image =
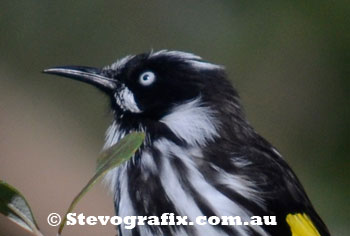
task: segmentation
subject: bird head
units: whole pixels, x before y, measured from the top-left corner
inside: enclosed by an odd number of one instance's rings
[[[45,73],[49,73],[71,78],[91,84],[102,90],[110,97],[112,108],[117,119],[123,120],[137,126],[141,123],[159,121],[173,112],[178,110],[180,106],[190,112],[181,112],[182,117],[177,116],[181,121],[189,123],[199,121],[201,115],[209,117],[208,113],[212,114],[216,113],[224,115],[234,112],[233,117],[240,112],[237,94],[227,79],[223,67],[203,60],[202,58],[193,54],[184,52],[161,50],[162,51],[139,54],[125,57],[108,66],[102,68],[98,68],[79,66],[65,66],[55,67],[44,70]],[[209,112],[203,112],[203,107],[206,107]]]

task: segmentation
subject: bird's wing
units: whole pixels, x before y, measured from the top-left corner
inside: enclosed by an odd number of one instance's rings
[[[299,213],[295,214],[288,214],[286,218],[286,220],[291,230],[292,234],[292,236],[320,236],[319,232],[318,231],[309,216],[304,213],[303,214]]]
[[[253,160],[252,170],[248,170],[249,172],[254,171],[256,176],[250,174],[259,184],[259,180],[264,179],[260,186],[263,194],[266,194],[267,204],[267,210],[266,214],[270,212],[274,212],[282,225],[277,231],[284,234],[282,235],[301,236],[329,236],[330,234],[327,228],[313,207],[303,187],[297,177],[287,163],[279,154],[268,142],[261,138],[254,146],[249,148],[249,151],[245,153],[250,160]]]

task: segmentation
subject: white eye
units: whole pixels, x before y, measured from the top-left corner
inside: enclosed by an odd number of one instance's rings
[[[142,73],[139,78],[139,81],[142,85],[147,86],[151,84],[155,81],[155,77],[156,77],[154,73],[150,71],[149,71]]]

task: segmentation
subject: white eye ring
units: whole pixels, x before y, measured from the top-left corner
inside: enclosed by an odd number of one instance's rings
[[[142,85],[147,86],[153,83],[154,82],[156,77],[154,73],[150,71],[148,71],[143,73],[142,73],[139,78],[139,81]]]

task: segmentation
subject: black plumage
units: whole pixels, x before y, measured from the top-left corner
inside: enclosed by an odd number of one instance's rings
[[[46,70],[46,72],[61,75],[88,82],[95,85],[109,96],[113,113],[113,123],[107,134],[106,148],[116,142],[126,134],[135,131],[144,131],[148,137],[142,147],[132,159],[109,176],[115,196],[116,213],[121,215],[130,214],[146,216],[160,216],[164,213],[185,214],[213,216],[227,211],[237,215],[241,213],[260,216],[277,216],[277,225],[247,226],[227,226],[223,225],[211,226],[209,235],[292,235],[291,227],[285,219],[288,214],[301,213],[309,216],[320,235],[329,235],[328,230],[314,209],[297,177],[273,146],[255,132],[244,116],[238,94],[229,81],[223,68],[205,61],[193,54],[164,50],[133,56],[129,56],[109,66],[99,69],[80,67],[57,67]],[[202,235],[200,226],[150,226],[144,225],[128,231],[119,226],[119,235]]]

